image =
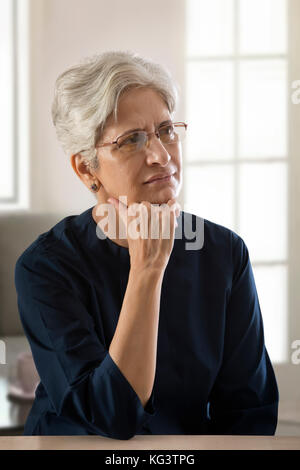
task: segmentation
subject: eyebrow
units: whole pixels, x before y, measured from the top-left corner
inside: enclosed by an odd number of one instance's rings
[[[146,129],[138,128],[133,128],[135,129],[130,129],[123,132],[120,136],[121,136],[130,132],[141,131],[139,130],[144,130]],[[162,122],[157,126],[158,128],[162,126],[163,125],[170,123],[174,122],[173,121],[169,119],[169,120],[164,121]]]

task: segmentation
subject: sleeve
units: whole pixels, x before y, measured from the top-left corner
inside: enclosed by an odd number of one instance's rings
[[[28,256],[21,256],[17,261],[15,268],[15,283],[18,299],[18,306],[21,322],[30,345],[34,361],[41,380],[56,415],[66,417],[86,428],[92,433],[116,439],[129,439],[134,436],[147,420],[155,414],[153,391],[144,409],[137,394],[101,342],[95,330],[93,320],[73,283],[71,278],[64,274],[51,254],[35,253]]]
[[[227,304],[223,356],[222,364],[210,394],[208,406],[208,423],[211,434],[252,435],[274,435],[277,424],[278,406],[279,396],[276,379],[264,341],[264,333],[262,316],[247,246],[241,237],[232,232],[232,250],[234,271],[230,296]]]

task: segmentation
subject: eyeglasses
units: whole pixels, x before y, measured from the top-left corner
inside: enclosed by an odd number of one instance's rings
[[[176,144],[184,140],[186,134],[187,128],[187,124],[183,122],[176,122],[163,125],[153,132],[148,133],[144,131],[137,131],[129,133],[126,133],[119,137],[114,141],[101,144],[95,147],[97,148],[106,146],[116,144],[118,148],[122,153],[127,154],[131,154],[145,149],[149,147],[149,137],[155,134],[157,138],[159,138],[163,145],[171,145]]]

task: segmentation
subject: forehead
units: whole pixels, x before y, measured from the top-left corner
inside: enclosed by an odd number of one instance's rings
[[[154,90],[145,88],[127,90],[119,99],[118,108],[117,121],[113,120],[112,116],[107,120],[106,131],[110,133],[115,132],[119,133],[126,132],[130,129],[134,129],[138,128],[146,130],[152,128],[153,124],[157,126],[163,121],[171,119],[171,117],[167,105],[160,94]]]

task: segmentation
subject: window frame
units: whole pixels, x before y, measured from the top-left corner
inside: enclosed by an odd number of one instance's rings
[[[29,30],[29,17],[30,13],[29,0],[11,0],[12,41],[11,46],[13,52],[12,63],[12,70],[13,82],[12,86],[13,94],[12,145],[12,155],[5,158],[13,158],[12,180],[13,188],[13,192],[12,196],[0,197],[0,212],[16,211],[24,209],[28,210],[30,205],[29,200],[29,159],[30,137],[30,114],[29,110],[30,90],[30,66],[29,41],[30,37]]]
[[[256,267],[286,266],[286,290],[287,294],[286,301],[286,308],[287,316],[285,320],[287,331],[287,337],[283,338],[284,356],[282,361],[273,361],[274,365],[280,366],[289,364],[291,354],[290,345],[292,341],[292,331],[296,330],[300,333],[300,323],[295,320],[296,315],[291,312],[290,305],[293,304],[292,298],[294,294],[291,290],[292,287],[290,281],[293,269],[291,261],[291,213],[290,203],[293,198],[291,185],[290,181],[292,170],[290,143],[291,138],[290,135],[291,130],[289,124],[292,116],[288,97],[289,90],[291,61],[290,54],[290,43],[296,39],[287,38],[287,48],[286,53],[276,54],[271,53],[267,54],[247,54],[239,53],[239,0],[234,0],[233,43],[233,53],[224,55],[196,55],[190,56],[187,50],[185,58],[186,65],[192,61],[201,62],[216,61],[230,61],[233,65],[233,81],[234,97],[233,95],[234,119],[233,125],[234,131],[234,146],[233,159],[201,159],[190,161],[184,158],[183,165],[183,198],[186,202],[186,193],[187,183],[186,179],[187,169],[194,167],[217,165],[231,165],[233,170],[234,190],[233,200],[234,208],[234,230],[239,234],[239,185],[240,181],[239,172],[240,165],[249,164],[265,164],[282,163],[286,166],[287,208],[286,222],[287,240],[287,255],[285,259],[279,260],[251,261],[254,272]],[[238,155],[239,103],[239,65],[241,61],[254,60],[269,60],[279,59],[285,61],[287,74],[287,97],[286,101],[287,113],[287,126],[286,130],[287,140],[287,154],[283,157],[272,157],[244,158]],[[291,26],[290,24],[294,6],[292,4],[295,0],[291,1],[287,0],[287,30],[289,33]],[[187,102],[188,96],[188,91],[186,88],[185,93]],[[186,18],[186,28],[188,28],[187,20]],[[300,146],[300,142],[298,142],[298,149]]]

